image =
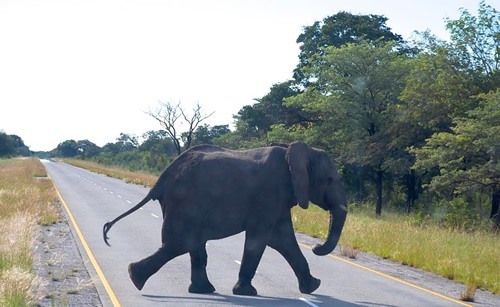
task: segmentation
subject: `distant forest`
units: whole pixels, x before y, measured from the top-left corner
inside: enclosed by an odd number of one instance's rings
[[[292,73],[294,78],[273,85],[267,94],[241,109],[234,117],[235,129],[230,131],[228,124],[212,126],[202,123],[210,115],[196,114],[185,114],[180,104],[162,103],[157,112],[150,114],[162,129],[146,132],[140,136],[121,133],[115,142],[100,147],[88,140],[65,140],[49,153],[51,157],[73,157],[158,174],[181,152],[191,146],[207,143],[234,149],[244,149],[266,145],[272,142],[287,143],[298,139],[325,150],[337,161],[351,204],[371,204],[378,216],[384,208],[415,214],[420,219],[437,219],[445,226],[475,229],[489,223],[499,226],[500,170],[498,163],[500,144],[500,13],[481,0],[476,16],[462,8],[459,19],[444,21],[451,40],[442,41],[429,32],[417,32],[413,41],[405,41],[386,25],[387,18],[379,15],[355,15],[343,11],[303,28],[296,41],[300,46],[299,63]],[[0,155],[28,155],[29,150],[19,137],[0,133]],[[192,124],[184,132],[170,131],[181,121]]]

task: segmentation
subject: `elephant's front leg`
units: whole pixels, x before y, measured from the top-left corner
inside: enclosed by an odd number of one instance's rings
[[[297,243],[291,222],[288,221],[288,219],[284,219],[275,226],[273,233],[268,245],[280,253],[287,261],[294,271],[299,283],[299,288],[300,292],[309,294],[315,291],[320,286],[321,282],[319,279],[313,277],[310,273],[309,266]]]
[[[191,262],[191,284],[188,291],[191,293],[214,293],[215,289],[208,279],[206,270],[207,262],[207,254],[206,250],[205,243],[201,243],[198,249],[190,252]]]
[[[255,274],[258,265],[261,259],[266,246],[265,236],[261,235],[256,235],[252,233],[252,231],[247,230],[243,256],[239,273],[239,278],[237,282],[233,288],[233,294],[238,295],[244,295],[253,296],[257,295],[257,290],[252,286],[251,282]]]

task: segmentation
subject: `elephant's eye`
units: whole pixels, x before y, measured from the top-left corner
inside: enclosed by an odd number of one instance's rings
[[[328,177],[327,181],[329,186],[330,185],[333,183],[333,178],[332,177]]]

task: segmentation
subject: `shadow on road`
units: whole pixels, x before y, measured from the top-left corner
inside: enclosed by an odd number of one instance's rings
[[[153,301],[160,304],[173,303],[171,304],[194,305],[216,305],[249,306],[299,306],[303,307],[308,305],[298,297],[296,299],[264,296],[231,296],[214,293],[210,295],[200,295],[200,297],[192,296],[185,297],[175,296],[166,296],[142,294],[143,297],[154,305]],[[343,306],[347,307],[362,306],[368,306],[368,305],[352,303],[336,299],[332,297],[320,295],[309,295],[308,301],[312,303],[311,306],[319,305],[320,306]]]

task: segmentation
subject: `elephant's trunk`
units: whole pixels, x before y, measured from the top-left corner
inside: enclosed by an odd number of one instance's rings
[[[328,236],[326,240],[323,244],[314,245],[313,250],[314,254],[319,255],[326,255],[332,252],[335,248],[340,238],[347,214],[347,208],[345,198],[342,192],[339,198],[343,201],[336,203],[330,211],[330,216],[329,229]]]

